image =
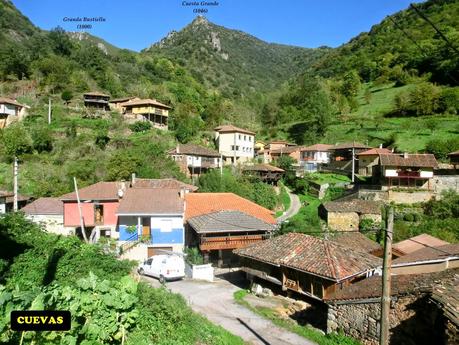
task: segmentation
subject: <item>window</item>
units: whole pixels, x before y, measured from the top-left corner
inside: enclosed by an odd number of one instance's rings
[[[252,139],[252,138],[253,137],[249,136],[249,140],[251,143]]]
[[[160,231],[163,232],[171,232],[172,230],[172,220],[167,219],[164,219],[160,220]]]
[[[99,225],[104,223],[103,214],[103,205],[101,204],[95,204],[94,207],[94,221],[96,225]]]
[[[239,133],[238,137],[240,141],[241,139],[241,135]]]
[[[234,147],[236,146],[232,145],[231,146],[231,150],[234,151],[235,150]]]
[[[247,136],[245,134],[244,136],[244,141],[248,140],[247,139]]]

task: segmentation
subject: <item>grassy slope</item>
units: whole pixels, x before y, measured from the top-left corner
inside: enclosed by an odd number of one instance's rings
[[[363,87],[358,98],[359,104],[359,108],[349,116],[338,119],[332,123],[328,130],[324,141],[332,143],[356,140],[366,143],[372,146],[377,146],[392,135],[396,136],[396,146],[399,151],[405,151],[414,152],[423,151],[427,142],[432,139],[437,138],[446,139],[455,137],[459,132],[459,116],[445,116],[439,115],[425,116],[416,118],[412,117],[403,117],[385,118],[383,115],[393,109],[394,98],[398,93],[409,90],[415,86],[411,84],[400,87],[393,87],[389,85],[374,87],[371,88],[372,94],[370,101],[367,105],[363,95],[365,88]],[[427,128],[427,124],[432,118],[435,119],[436,127],[433,131]]]

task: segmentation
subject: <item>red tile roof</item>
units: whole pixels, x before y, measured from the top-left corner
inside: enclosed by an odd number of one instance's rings
[[[186,203],[185,220],[202,215],[222,211],[240,211],[262,220],[271,224],[275,224],[276,220],[273,216],[273,212],[253,202],[239,196],[233,193],[190,193],[185,196]]]
[[[332,201],[324,203],[324,208],[329,212],[355,212],[363,214],[381,214],[382,202],[367,200],[356,199],[349,201]]]
[[[182,189],[182,188],[192,192],[197,191],[198,187],[182,182],[172,178],[164,179],[151,179],[135,178],[135,183],[131,186],[134,188],[157,188]]]
[[[118,192],[122,185],[122,182],[99,182],[92,185],[79,189],[79,194],[80,200],[118,200]],[[60,199],[65,201],[68,200],[77,200],[75,191],[61,196]]]
[[[447,242],[442,240],[428,234],[421,234],[394,244],[392,248],[397,250],[404,255],[412,253],[420,249],[427,247],[435,247],[450,244]]]
[[[255,135],[255,133],[251,131],[244,129],[231,125],[223,125],[219,126],[214,129],[216,132],[223,133],[231,133],[235,132],[248,134],[251,135]]]
[[[359,274],[366,272],[381,265],[381,259],[369,254],[355,250],[332,241],[325,240],[320,238],[299,233],[289,233],[284,235],[260,242],[234,251],[238,255],[280,266],[280,265],[296,269],[331,280],[338,282]]]
[[[184,200],[180,196],[180,190],[176,189],[144,188],[129,188],[120,200],[117,212],[118,215],[159,215],[157,214],[172,215],[183,214],[184,208]]]
[[[362,233],[358,232],[337,231],[329,237],[329,240],[334,241],[342,245],[350,248],[368,253],[371,253],[382,249],[381,245],[374,241],[370,239]]]
[[[47,198],[40,198],[27,205],[20,210],[28,215],[63,215],[63,202],[58,198],[45,197]]]
[[[433,292],[431,298],[438,304],[442,307],[445,316],[452,322],[459,326],[459,274],[456,274],[452,279],[444,280],[440,283],[434,287]]]
[[[272,155],[281,154],[288,154],[302,150],[303,146],[289,146],[285,147],[273,150],[270,150],[270,154]]]
[[[406,154],[406,158],[404,154],[380,154],[380,164],[383,166],[406,167],[436,167],[438,164],[433,154]]]
[[[301,149],[301,151],[315,151],[313,152],[320,151],[329,151],[332,147],[333,149],[333,145],[327,144],[313,144],[315,145],[308,146]]]
[[[396,275],[391,277],[391,296],[397,296],[415,293],[430,293],[436,284],[446,280],[452,279],[459,273],[459,269],[456,268],[439,272],[422,274]],[[358,300],[366,299],[380,298],[382,291],[382,276],[372,276],[337,290],[325,298],[326,303],[334,302]]]
[[[351,149],[353,148],[358,149],[368,149],[372,148],[366,145],[358,142],[349,142],[351,143],[346,143],[338,144],[334,146],[331,148],[332,150]]]
[[[371,155],[388,154],[392,154],[392,151],[386,148],[373,148],[359,153],[356,155]]]
[[[392,261],[393,266],[404,264],[411,263],[416,263],[435,260],[459,260],[459,244],[449,244],[440,246],[432,247],[426,247],[418,250],[407,255],[402,256]]]
[[[178,146],[173,149],[168,152],[168,153],[173,155],[178,154],[194,155],[198,156],[211,157],[220,157],[220,153],[217,151],[213,149],[198,145],[194,144],[179,144]]]

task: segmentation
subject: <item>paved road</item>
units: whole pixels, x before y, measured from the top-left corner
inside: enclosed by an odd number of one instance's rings
[[[246,308],[234,302],[233,293],[241,288],[237,286],[236,273],[227,274],[231,281],[217,278],[215,282],[201,282],[189,280],[184,280],[166,283],[166,287],[172,292],[181,294],[185,298],[192,309],[208,318],[212,322],[221,326],[230,332],[241,337],[245,341],[254,345],[316,345],[314,343],[276,326],[270,321],[263,318],[255,314]],[[156,279],[143,277],[155,287],[159,287],[159,283]]]
[[[298,195],[291,193],[291,191],[287,189],[291,201],[289,209],[281,216],[276,220],[279,224],[288,219],[292,217],[298,213],[301,207],[301,203],[299,198]]]

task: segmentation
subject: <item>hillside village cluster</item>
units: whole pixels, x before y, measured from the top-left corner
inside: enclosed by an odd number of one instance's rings
[[[379,225],[382,221],[382,206],[391,202],[408,204],[422,202],[439,197],[442,191],[452,188],[457,190],[459,151],[449,153],[450,164],[438,163],[433,154],[399,153],[387,148],[369,146],[356,142],[300,146],[284,141],[260,142],[252,131],[231,125],[221,125],[214,129],[217,150],[193,144],[179,144],[168,153],[188,177],[194,178],[212,169],[222,169],[224,165],[238,165],[243,172],[275,186],[286,172],[274,164],[281,156],[290,156],[294,161],[293,168],[298,179],[312,172],[332,172],[352,177],[345,197],[325,203],[319,209],[330,235],[321,238],[306,234],[292,233],[275,236],[281,224],[277,222],[272,211],[232,193],[199,193],[198,187],[173,179],[143,179],[133,174],[130,181],[99,182],[56,198],[37,198],[18,195],[20,209],[29,219],[42,225],[46,231],[63,235],[86,235],[93,243],[105,238],[115,240],[119,258],[141,261],[165,251],[182,252],[187,248],[197,248],[204,257],[204,262],[219,266],[239,267],[254,284],[255,289],[284,292],[317,306],[325,319],[323,328],[327,332],[341,331],[368,344],[376,344],[379,337],[382,262],[383,248],[360,231],[362,220],[367,219]],[[431,339],[444,338],[446,344],[457,344],[459,340],[459,246],[425,234],[394,244],[392,256],[392,301],[390,314],[392,338],[403,344],[406,339],[425,337]],[[89,109],[100,111],[116,110],[124,114],[126,121],[148,121],[156,129],[167,130],[170,106],[153,99],[130,97],[110,100],[110,96],[97,92],[84,93],[84,104]],[[11,99],[0,97],[0,129],[25,116],[28,107]],[[11,212],[13,208],[13,193],[0,190],[0,213]],[[354,176],[364,176],[369,183],[362,184]]]

